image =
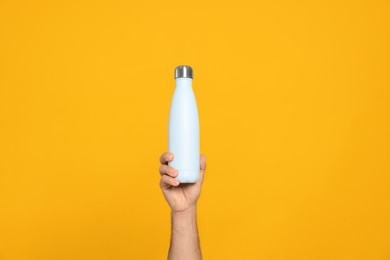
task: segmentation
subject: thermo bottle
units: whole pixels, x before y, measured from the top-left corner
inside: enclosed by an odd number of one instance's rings
[[[175,168],[178,172],[177,180],[181,183],[195,183],[199,179],[200,165],[200,144],[199,121],[196,100],[192,87],[193,73],[191,66],[179,66],[175,68],[174,75],[176,82],[176,87],[171,101],[168,131],[168,151],[174,154],[174,160],[168,163],[171,167]]]

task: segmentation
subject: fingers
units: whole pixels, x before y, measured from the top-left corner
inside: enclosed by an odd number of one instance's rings
[[[172,167],[168,166],[169,165],[162,164],[159,169],[160,175],[167,175],[173,177],[177,177],[178,175],[178,171]]]
[[[168,162],[173,161],[174,157],[173,153],[170,152],[166,152],[161,155],[160,160],[161,165],[159,169],[160,174],[162,177],[161,176],[161,181],[160,183],[162,188],[168,188],[171,186],[177,186],[181,183],[174,178],[178,176],[178,171],[172,167],[168,166]],[[199,181],[200,186],[203,181],[204,173],[206,169],[206,155],[202,154],[200,156],[200,176]]]
[[[160,163],[162,164],[166,164],[171,161],[172,161],[174,157],[173,154],[174,153],[166,152],[162,154],[160,158]]]
[[[178,175],[178,171],[172,167],[168,166],[167,163],[173,160],[173,154],[169,152],[166,152],[161,155],[160,160],[161,165],[159,169],[160,175],[167,175],[173,177],[177,177]]]
[[[162,175],[161,179],[160,184],[162,188],[169,188],[171,186],[178,186],[180,183],[174,178],[167,175]]]
[[[201,170],[205,171],[206,169],[206,156],[203,154],[201,154],[200,157],[200,170]]]
[[[172,161],[174,157],[173,154],[174,153],[166,152],[161,155],[160,160],[161,165],[160,166],[159,171],[161,176],[160,184],[163,189],[167,189],[172,186],[177,186],[181,183],[174,178],[178,176],[178,171],[172,167],[168,166],[168,162]]]

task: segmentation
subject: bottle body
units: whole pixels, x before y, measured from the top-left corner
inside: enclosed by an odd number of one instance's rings
[[[192,87],[192,78],[176,78],[176,87],[172,98],[170,110],[168,133],[168,150],[174,154],[174,160],[168,163],[172,167],[178,170],[179,174],[176,178],[181,183],[195,183],[199,179],[200,165],[200,144],[199,121],[196,99]]]

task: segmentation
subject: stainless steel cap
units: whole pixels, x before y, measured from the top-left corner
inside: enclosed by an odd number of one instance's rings
[[[189,66],[183,65],[175,67],[174,76],[175,79],[180,78],[189,78],[193,79],[193,71],[191,67]]]

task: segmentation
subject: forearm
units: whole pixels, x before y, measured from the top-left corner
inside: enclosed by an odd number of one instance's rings
[[[197,260],[201,259],[201,253],[198,233],[196,215],[196,206],[195,206],[183,212],[177,213],[172,212],[171,217],[172,224],[171,237],[171,241],[168,258],[170,260]]]

